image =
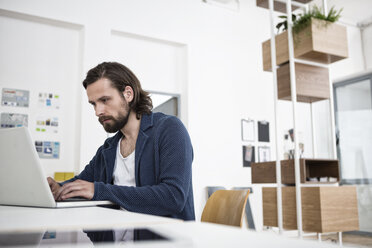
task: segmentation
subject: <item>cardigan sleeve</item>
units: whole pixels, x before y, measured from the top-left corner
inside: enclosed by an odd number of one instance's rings
[[[190,138],[186,129],[180,120],[175,117],[166,117],[159,125],[155,131],[155,145],[154,149],[158,150],[159,160],[159,171],[157,177],[157,184],[137,187],[122,186],[107,184],[103,182],[94,182],[95,186],[95,190],[93,200],[109,200],[120,205],[127,210],[137,212],[164,216],[175,215],[184,210],[190,191],[192,192],[192,169],[193,151]]]
[[[78,179],[84,180],[87,181],[92,182],[95,180],[94,176],[94,172],[96,165],[97,157],[101,156],[101,151],[103,147],[102,145],[97,151],[96,155],[95,155],[89,163],[79,175],[77,175],[74,177],[59,184],[61,185],[61,186],[67,183],[72,182]]]

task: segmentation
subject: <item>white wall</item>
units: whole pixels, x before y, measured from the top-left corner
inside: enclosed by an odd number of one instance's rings
[[[242,145],[240,129],[240,119],[245,118],[270,121],[270,141],[274,140],[273,90],[271,73],[262,72],[261,42],[269,38],[269,18],[267,10],[255,7],[255,1],[241,0],[239,13],[207,4],[199,0],[109,0],[105,1],[93,0],[68,0],[64,1],[50,0],[1,0],[0,8],[9,10],[83,25],[84,30],[82,67],[84,72],[102,61],[114,58],[109,49],[112,42],[112,30],[138,36],[167,41],[173,44],[182,44],[186,57],[186,65],[182,66],[186,73],[182,86],[166,86],[161,89],[173,93],[181,92],[186,99],[182,104],[188,113],[182,119],[188,127],[194,147],[195,155],[193,166],[194,196],[197,219],[199,219],[206,200],[205,186],[219,185],[227,187],[240,186],[251,186],[250,169],[242,167]],[[80,150],[81,164],[87,163],[106,136],[96,119],[86,100],[85,92],[81,88],[82,98],[82,109],[81,146]],[[357,31],[348,29],[350,59],[339,62],[332,69],[332,73],[343,75],[362,70],[360,36]],[[309,157],[312,153],[311,143],[309,105],[300,104],[299,130],[304,134],[305,152]],[[292,121],[290,102],[279,102],[279,132],[290,129]],[[262,224],[261,195],[260,186],[254,185],[254,192],[250,197],[257,227],[261,228]],[[326,151],[322,155],[329,156],[329,132],[320,134],[318,150]],[[329,115],[324,106],[319,106],[318,120],[325,120],[324,125],[328,125],[327,119]],[[146,82],[146,89],[156,88],[157,78]],[[273,160],[275,154],[274,143],[270,142]],[[317,129],[326,132],[324,126]]]
[[[42,163],[47,174],[51,175],[56,171],[73,171],[78,168],[80,143],[80,111],[75,110],[76,105],[80,105],[80,95],[77,86],[81,76],[81,54],[82,26],[48,20],[38,17],[18,14],[6,11],[0,11],[0,32],[1,36],[0,51],[0,88],[11,88],[28,90],[30,94],[30,108],[0,106],[0,112],[28,114],[28,127],[35,141],[43,141],[60,142],[59,159],[43,159]],[[36,132],[36,120],[41,119],[54,118],[58,118],[58,133],[50,132]],[[39,105],[39,93],[48,93],[59,95],[59,109]]]
[[[371,69],[372,67],[372,24],[371,24],[363,30],[364,51],[366,62],[366,69]]]

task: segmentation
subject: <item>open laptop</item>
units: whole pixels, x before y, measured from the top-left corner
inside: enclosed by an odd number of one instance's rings
[[[64,207],[78,207],[114,204],[109,201],[102,201],[78,200],[62,202],[56,202],[52,194],[35,148],[27,128],[23,127],[13,128],[0,129],[0,205],[10,205],[55,208]]]

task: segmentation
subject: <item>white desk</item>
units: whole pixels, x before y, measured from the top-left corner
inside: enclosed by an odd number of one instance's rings
[[[306,241],[295,238],[290,239],[273,233],[263,232],[256,232],[245,229],[220,225],[190,221],[191,222],[185,222],[173,219],[148,215],[97,207],[55,209],[20,207],[16,207],[0,206],[0,232],[6,232],[10,231],[14,232],[47,230],[59,230],[108,228],[147,227],[174,240],[160,242],[156,241],[148,243],[129,243],[124,246],[129,247],[217,247],[283,247],[288,248],[309,247],[339,247],[328,244],[320,243],[316,241]]]
[[[130,212],[99,207],[62,208],[57,209],[22,207],[0,206],[0,232],[9,231],[26,231],[50,229],[71,229],[82,228],[82,227],[91,229],[98,228],[131,227],[141,227],[153,224],[180,222],[182,221],[174,219],[149,215]]]

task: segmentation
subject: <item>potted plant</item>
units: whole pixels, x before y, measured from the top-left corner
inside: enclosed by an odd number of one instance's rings
[[[333,23],[339,19],[341,11],[337,11],[333,8],[330,10],[328,15],[324,15],[321,10],[321,9],[315,6],[303,14],[291,18],[294,20],[293,25],[294,55],[295,57],[316,62],[328,64],[348,57],[347,34],[346,27]],[[277,65],[281,65],[289,61],[288,44],[288,36],[286,28],[286,20],[285,20],[277,25],[278,30],[283,27],[284,31],[275,37],[276,47],[276,53]],[[265,71],[271,71],[271,57],[270,40],[266,40],[262,45],[263,59],[263,66]],[[282,19],[287,19],[283,15]]]

